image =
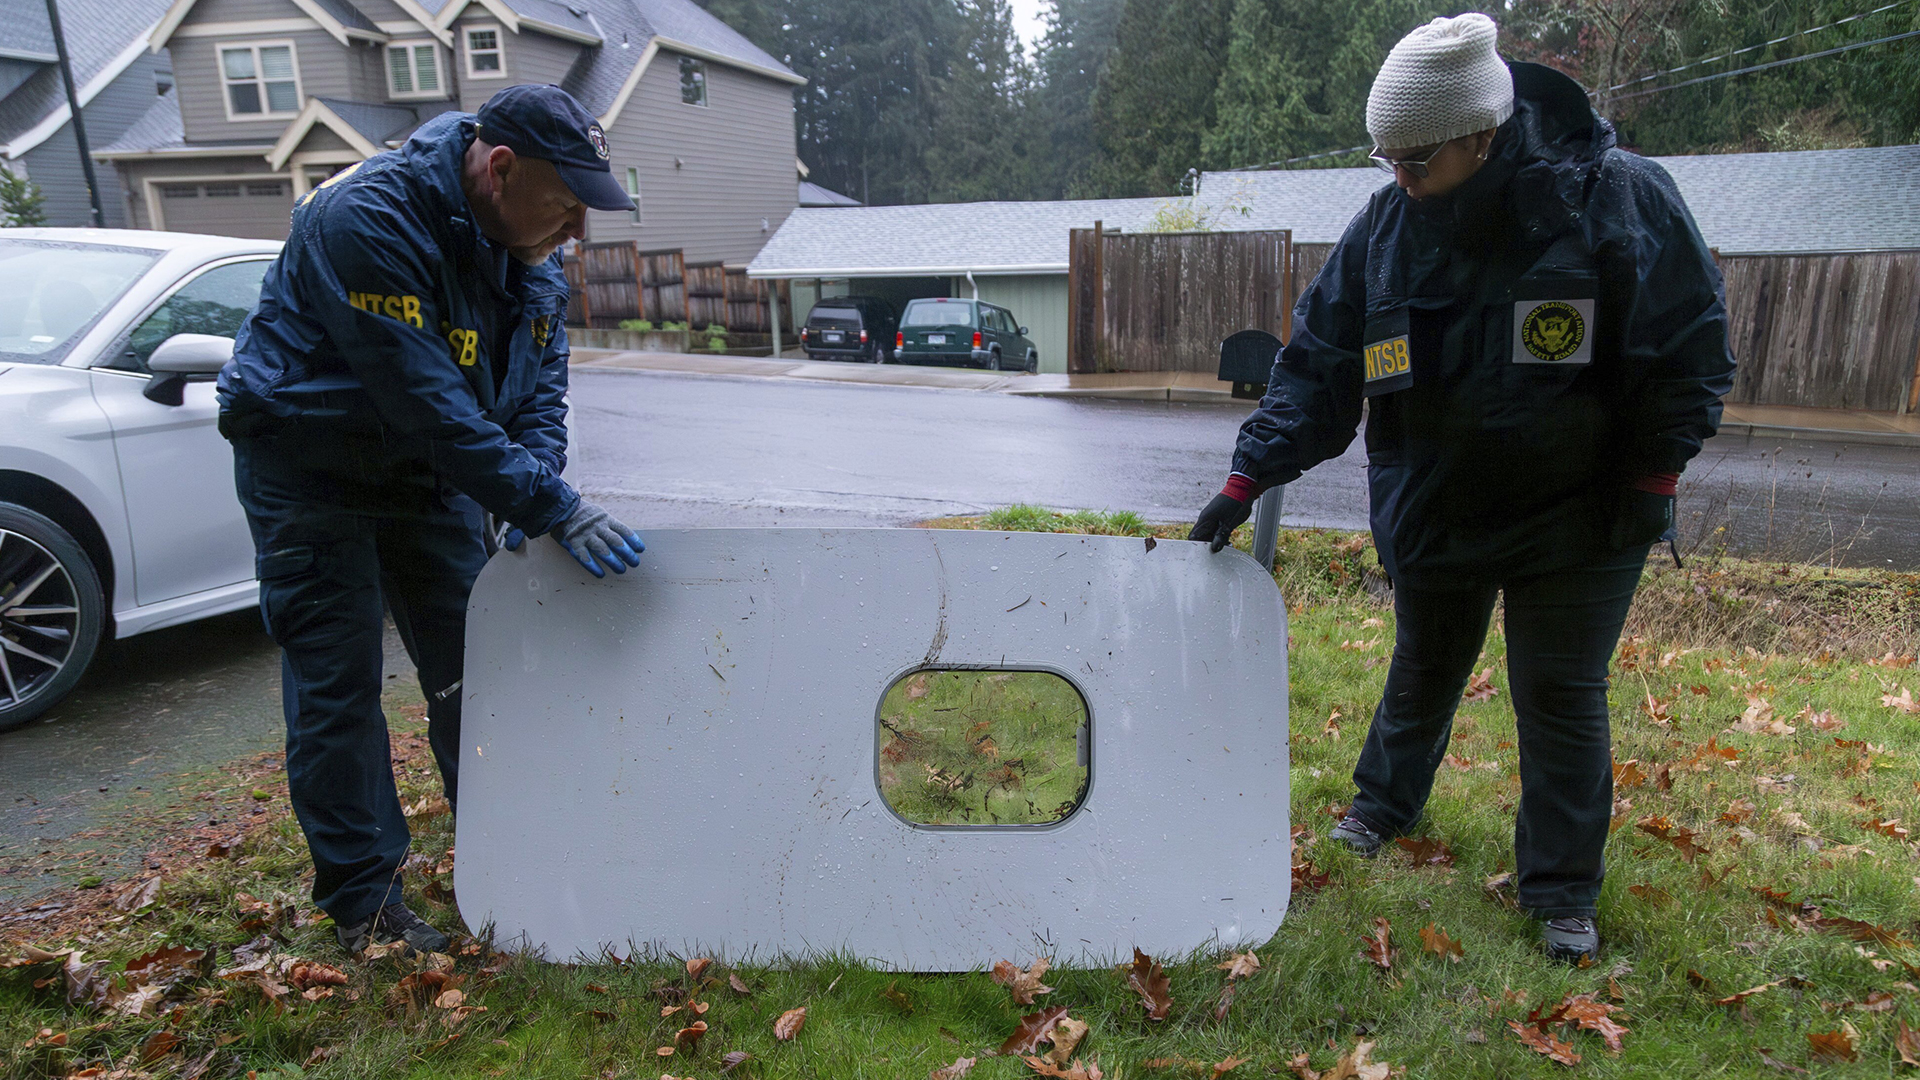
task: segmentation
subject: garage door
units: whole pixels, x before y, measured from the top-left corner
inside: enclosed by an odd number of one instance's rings
[[[290,181],[282,179],[189,182],[159,184],[162,221],[158,227],[173,231],[269,239],[286,239],[292,202]]]

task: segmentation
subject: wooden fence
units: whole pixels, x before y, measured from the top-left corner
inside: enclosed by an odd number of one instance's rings
[[[738,334],[772,334],[768,281],[747,278],[745,268],[716,262],[687,264],[680,249],[643,252],[631,241],[581,244],[564,264],[571,295],[568,325],[616,330],[622,321],[644,319],[659,327],[668,322],[684,322],[697,331],[717,322]],[[791,325],[788,283],[780,280],[776,286],[783,330]]]
[[[1861,253],[1726,256],[1719,259],[1725,281],[1731,346],[1739,368],[1729,401],[1737,404],[1790,405],[1901,412],[1920,411],[1920,250]],[[1289,244],[1291,264],[1288,310],[1309,287],[1331,254],[1333,244]],[[1073,326],[1091,328],[1090,315],[1100,299],[1092,292],[1091,275],[1070,277],[1071,296],[1089,318]],[[1073,259],[1092,263],[1091,230],[1074,231]],[[1140,250],[1108,238],[1101,261],[1138,256]],[[1138,276],[1142,269],[1114,269],[1110,264],[1101,266],[1107,282]],[[1117,367],[1075,367],[1070,370],[1142,370]],[[1197,370],[1190,366],[1169,364],[1157,370]],[[1110,333],[1117,323],[1108,315]]]
[[[1739,368],[1729,402],[1904,412],[1916,409],[1915,393],[1920,392],[1920,250],[1864,253],[1726,256],[1720,262],[1726,285],[1730,343]]]
[[[1068,372],[1183,371],[1217,373],[1219,341],[1239,329],[1262,328],[1285,337],[1290,328],[1291,234],[1287,231],[1109,234],[1097,222],[1095,228],[1070,231]]]

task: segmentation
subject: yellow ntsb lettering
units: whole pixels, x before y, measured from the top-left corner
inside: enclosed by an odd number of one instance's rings
[[[477,346],[478,330],[455,328],[448,331],[446,335],[458,364],[462,366],[473,366],[477,361]]]
[[[1403,336],[1382,341],[1366,346],[1364,353],[1365,377],[1367,381],[1390,377],[1410,371],[1410,357],[1407,338]]]
[[[355,308],[377,315],[382,315],[418,328],[424,327],[420,299],[414,295],[397,296],[368,292],[348,292],[348,302]]]

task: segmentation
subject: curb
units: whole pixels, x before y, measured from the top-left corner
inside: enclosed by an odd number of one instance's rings
[[[801,381],[1000,393],[1012,396],[1194,404],[1235,405],[1251,410],[1253,402],[1233,398],[1227,388],[1211,389],[1202,377],[1189,373],[1151,373],[1087,376],[1003,374],[959,368],[943,368],[731,356],[579,349],[574,366],[586,370],[673,373],[717,377],[780,378]],[[1846,443],[1920,449],[1920,432],[1822,427],[1798,427],[1728,418],[1721,424],[1717,437]]]

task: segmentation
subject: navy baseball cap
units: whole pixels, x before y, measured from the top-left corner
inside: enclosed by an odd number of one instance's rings
[[[609,147],[602,127],[578,101],[559,87],[551,85],[517,85],[498,92],[479,109],[477,137],[486,143],[507,147],[519,155],[544,160],[552,164],[573,194],[588,206],[602,211],[633,210],[634,202],[612,176]]]

